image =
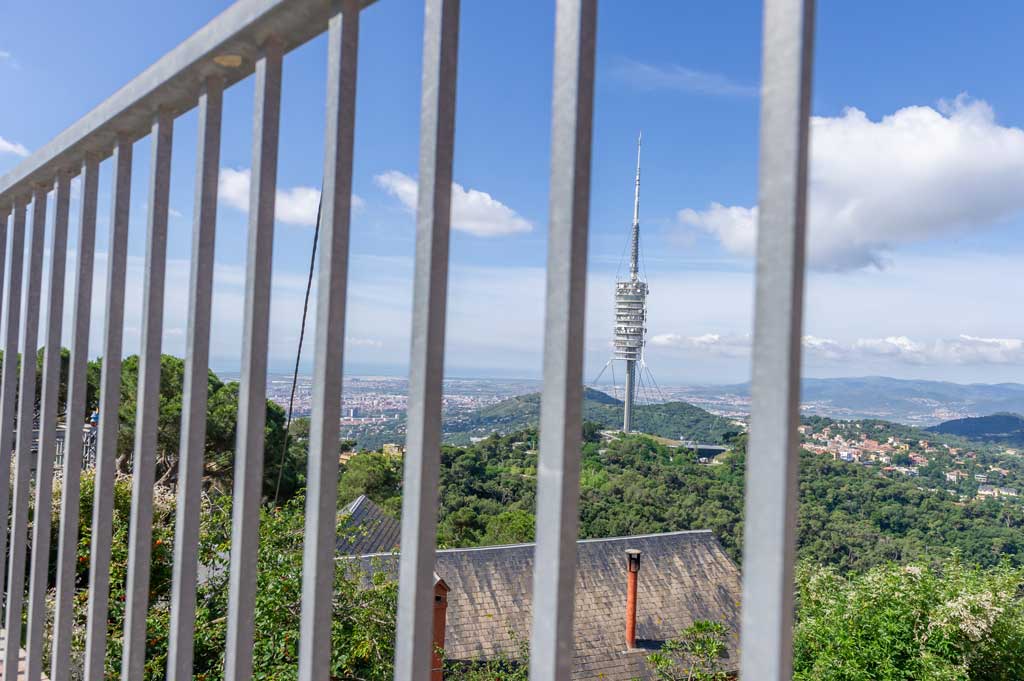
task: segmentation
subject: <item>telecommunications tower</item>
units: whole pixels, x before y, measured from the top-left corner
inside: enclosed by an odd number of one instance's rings
[[[637,369],[643,367],[643,352],[646,328],[648,284],[640,278],[638,262],[639,258],[639,216],[641,135],[638,141],[633,220],[632,224],[629,279],[616,281],[615,298],[614,361],[624,361],[626,369],[623,432],[631,432],[638,376]]]

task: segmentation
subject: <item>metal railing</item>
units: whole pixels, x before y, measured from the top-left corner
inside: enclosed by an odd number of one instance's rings
[[[48,194],[55,194],[38,457],[35,468],[36,507],[48,508],[52,487],[71,178],[82,175],[67,413],[84,413],[100,160],[113,156],[114,173],[107,274],[95,503],[93,507],[85,679],[103,679],[107,626],[112,505],[120,389],[132,144],[149,135],[153,148],[149,186],[146,260],[122,679],[141,679],[145,652],[171,152],[175,118],[198,107],[199,129],[186,359],[167,677],[175,681],[191,678],[202,467],[205,429],[222,98],[223,89],[254,73],[256,84],[248,245],[230,568],[226,679],[251,679],[261,474],[263,465],[270,290],[283,55],[321,33],[329,34],[323,203],[304,555],[299,678],[308,681],[328,679],[341,389],[360,11],[374,0],[240,0],[0,180],[0,250],[10,244],[9,265],[3,350],[7,359],[36,350]],[[813,0],[765,0],[758,237],[751,428],[748,462],[741,662],[743,679],[779,680],[791,676],[799,372],[813,12]],[[530,678],[547,681],[569,678],[572,668],[584,322],[597,0],[556,0],[549,232],[534,584],[536,609],[531,640]],[[426,0],[407,449],[405,461],[395,679],[426,681],[430,676],[442,396],[460,0]],[[0,522],[0,545],[8,544],[6,608],[3,678],[16,678],[22,619],[31,468],[32,426],[36,364],[7,361],[0,377],[0,470],[16,464],[12,491],[0,484],[0,507],[11,508],[10,528]],[[71,642],[82,442],[74,436],[65,443],[50,678],[66,681]],[[48,513],[39,513],[33,526],[27,624],[27,679],[40,679],[50,534]],[[25,251],[27,206],[32,205],[31,239]]]

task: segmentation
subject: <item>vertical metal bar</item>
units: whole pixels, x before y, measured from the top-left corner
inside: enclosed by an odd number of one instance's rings
[[[808,150],[814,21],[814,0],[766,0],[764,11],[758,243],[757,254],[750,437],[747,456],[741,652],[741,678],[746,680],[781,681],[792,676],[793,585],[799,464],[799,439],[798,432]]]
[[[91,314],[99,167],[99,158],[90,154],[83,162],[80,213],[80,227],[77,248],[77,262],[75,304],[72,323],[73,332],[67,394],[66,434],[64,448],[57,573],[55,616],[51,657],[50,681],[68,681],[74,614],[74,601],[79,521],[80,481],[83,443],[81,430],[86,403],[88,350]]]
[[[580,449],[582,433],[582,379],[590,183],[592,124],[597,0],[558,0],[556,18],[549,223],[543,389],[540,415],[534,603],[545,605],[534,609],[529,676],[535,681],[567,680],[571,677],[573,662],[573,626],[578,510]]]
[[[360,5],[359,0],[334,0],[328,26],[328,56],[324,178],[321,216],[322,248],[319,255],[316,336],[315,340],[312,409],[306,497],[306,512],[298,681],[327,681],[330,676],[331,639],[336,546],[339,424],[341,401],[350,223]]]
[[[10,205],[4,205],[0,207],[0,314],[5,308],[3,297],[3,290],[5,279],[7,254],[7,244],[9,233],[8,227],[10,218],[12,214]],[[6,533],[0,541],[0,546],[5,547],[6,539]],[[3,510],[2,512],[6,512],[7,499],[5,496],[3,506],[0,506]],[[3,573],[0,569],[0,583],[2,583]],[[0,358],[0,367],[3,364],[1,356]]]
[[[266,385],[275,202],[282,65],[282,47],[274,38],[264,44],[262,54],[256,63],[253,161],[249,213],[249,232],[241,374],[235,460],[225,677],[226,681],[249,681],[252,676],[252,663],[257,554],[264,452],[264,432],[266,417]]]
[[[12,214],[10,205],[0,206],[0,312],[4,311],[3,290],[6,268],[9,218]],[[0,521],[0,585],[4,584],[5,574],[5,568],[2,558],[2,553],[6,548],[6,537],[7,523]],[[0,452],[0,462],[2,462],[2,475],[9,479],[10,460],[9,456],[10,446],[2,448],[9,454],[6,458]],[[5,489],[0,497],[0,514],[8,514],[9,489]],[[0,358],[0,367],[4,365],[2,356]],[[0,435],[0,443],[7,441]],[[7,346],[5,345],[2,351],[6,354]],[[1,368],[0,375],[6,377]],[[0,395],[6,394],[1,388]],[[0,417],[3,413],[0,407]],[[2,422],[7,424],[7,419]],[[3,431],[2,425],[0,431]]]
[[[43,645],[43,628],[46,617],[45,597],[48,586],[53,468],[56,445],[57,415],[60,392],[61,344],[67,250],[71,173],[63,170],[57,176],[54,229],[51,244],[51,259],[46,334],[42,381],[42,398],[39,425],[38,455],[36,467],[36,493],[33,529],[27,647],[27,678],[31,681],[40,681]]]
[[[198,104],[199,127],[189,299],[189,316],[183,394],[176,519],[167,675],[169,681],[192,681],[194,626],[197,578],[197,555],[207,415],[210,332],[221,133],[223,80],[212,77],[206,82]]]
[[[142,332],[137,394],[137,409],[134,434],[132,500],[128,554],[124,639],[122,659],[122,680],[142,679],[144,669],[146,642],[146,618],[149,602],[150,568],[153,515],[153,489],[155,474],[157,429],[160,412],[161,344],[162,339],[170,176],[173,133],[173,117],[164,109],[155,114],[151,133],[152,147],[149,200],[148,230],[143,291]]]
[[[6,647],[4,661],[4,680],[17,678],[21,642],[25,573],[25,559],[29,510],[29,498],[34,432],[34,414],[36,398],[36,364],[43,251],[45,239],[47,195],[50,187],[40,185],[34,191],[32,237],[27,258],[28,267],[25,279],[26,290],[23,302],[21,337],[20,344],[22,355],[17,414],[14,491],[12,501],[6,608],[5,615]]]
[[[418,200],[412,320],[407,442],[403,481],[404,487],[401,532],[400,581],[397,620],[395,681],[426,681],[431,677],[433,597],[433,570],[435,565],[443,374],[455,118],[459,18],[460,0],[426,0],[425,7]]]
[[[114,152],[115,173],[110,234],[108,241],[106,311],[101,377],[100,414],[95,473],[86,636],[85,681],[103,681],[109,596],[114,478],[117,458],[118,414],[121,386],[122,349],[132,158],[132,142],[127,138],[120,138]]]
[[[14,420],[17,395],[16,391],[18,346],[20,323],[24,255],[24,238],[26,215],[26,198],[16,197],[14,201],[10,245],[9,273],[5,306],[7,311],[3,352],[2,381],[0,404],[0,480],[10,481],[11,458],[14,442]],[[5,582],[6,564],[3,553],[7,545],[10,484],[0,484],[0,511],[5,518],[0,524],[0,589]]]

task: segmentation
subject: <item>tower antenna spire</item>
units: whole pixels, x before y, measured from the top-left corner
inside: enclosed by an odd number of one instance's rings
[[[632,227],[630,270],[631,280],[636,281],[639,276],[638,264],[639,256],[639,212],[640,190],[640,160],[642,141],[642,130],[638,136],[637,149],[637,156],[635,186],[634,209]]]

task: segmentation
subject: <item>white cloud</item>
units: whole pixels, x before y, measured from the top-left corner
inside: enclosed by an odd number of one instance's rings
[[[961,95],[951,102],[942,102],[937,107],[909,106],[874,122],[862,111],[849,107],[838,117],[812,117],[811,161],[808,246],[809,263],[816,268],[841,270],[885,265],[890,251],[898,245],[958,231],[989,226],[1024,210],[1024,129],[998,125],[989,104]],[[729,252],[748,257],[755,251],[757,208],[712,203],[706,210],[683,209],[678,215],[679,222],[715,235]]]
[[[16,70],[21,70],[21,65],[11,52],[6,50],[0,50],[0,65],[5,65],[10,68]]]
[[[963,334],[952,338],[940,338],[930,342],[919,342],[904,336],[856,340],[851,349],[853,356],[880,356],[911,364],[938,365],[942,364],[963,365],[1006,364],[1024,364],[1024,339],[1014,338],[989,338]]]
[[[509,207],[494,198],[488,193],[474,189],[468,189],[457,183],[452,183],[452,228],[482,237],[499,236],[532,231],[533,225]],[[390,170],[375,176],[377,185],[396,198],[408,210],[414,212],[417,204],[418,187],[415,179],[397,170]]]
[[[315,226],[320,198],[320,191],[312,187],[298,186],[282,190],[278,190],[276,200],[276,216],[279,221],[292,224],[310,226]]]
[[[184,214],[180,211],[172,207],[168,207],[168,214],[170,218],[180,219],[184,218]],[[77,200],[80,198],[80,188],[77,188],[75,181],[79,179],[77,177],[72,180],[72,188],[71,197]],[[141,206],[144,211],[148,211],[148,201],[144,201]]]
[[[347,336],[345,340],[347,346],[353,347],[379,348],[383,347],[383,342],[380,340],[372,338],[363,338]]]
[[[957,338],[939,342],[936,347],[936,353],[941,357],[945,357],[956,363],[965,364],[1019,364],[1024,363],[1024,339],[1010,338],[985,338],[966,335],[962,335]]]
[[[738,206],[725,206],[714,201],[707,210],[699,211],[687,208],[679,211],[677,215],[679,221],[683,224],[698,227],[715,235],[729,252],[742,255],[753,255],[754,250],[758,211],[757,207],[749,208]]]
[[[612,75],[640,88],[649,90],[664,89],[704,94],[726,96],[757,97],[758,87],[735,82],[726,76],[718,73],[702,71],[678,65],[657,66],[622,57],[612,68]]]
[[[415,211],[417,206],[418,190],[417,180],[397,170],[389,170],[374,176],[375,183],[398,200],[408,211]]]
[[[840,343],[834,340],[826,338],[822,338],[810,335],[805,335],[802,339],[802,345],[805,352],[812,356],[828,360],[839,360],[845,358],[848,354],[846,348]]]
[[[710,333],[697,336],[684,336],[672,333],[665,333],[652,336],[649,342],[653,346],[665,348],[674,348],[692,351],[697,353],[725,357],[745,357],[749,355],[750,349],[750,336],[723,335],[714,333]]]
[[[23,157],[27,157],[30,153],[29,149],[22,144],[10,141],[0,136],[0,154],[8,153]]]
[[[275,201],[275,219],[281,222],[301,226],[315,226],[319,202],[320,190],[314,187],[296,186],[277,190]],[[219,179],[218,196],[221,201],[242,212],[247,212],[249,207],[251,176],[251,169],[221,168]],[[363,202],[361,198],[353,193],[352,204],[354,209],[362,208]]]
[[[249,207],[249,201],[251,178],[251,169],[221,168],[219,176],[218,195],[219,200],[241,211],[247,212]]]
[[[852,344],[852,351],[867,356],[877,356],[894,359],[910,363],[926,363],[930,360],[928,349],[923,345],[912,340],[905,336],[890,336],[883,338],[877,338],[859,339]]]

